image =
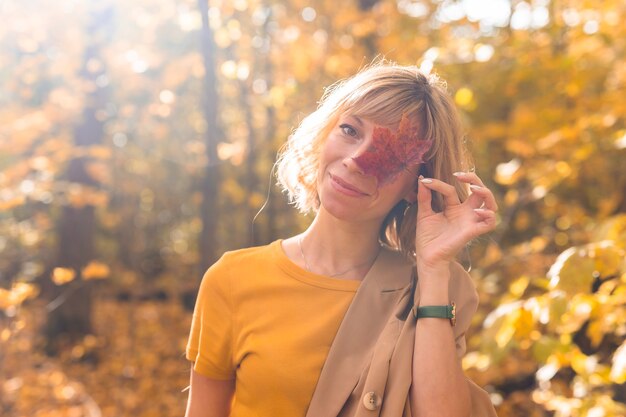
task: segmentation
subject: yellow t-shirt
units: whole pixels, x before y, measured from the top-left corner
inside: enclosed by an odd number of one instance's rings
[[[244,249],[226,253],[204,274],[196,304],[186,354],[187,359],[194,362],[194,370],[202,375],[216,379],[237,379],[234,395],[230,417],[296,417],[305,415],[328,352],[342,320],[361,281],[337,279],[311,273],[299,267],[288,258],[282,248],[280,239],[266,246]]]

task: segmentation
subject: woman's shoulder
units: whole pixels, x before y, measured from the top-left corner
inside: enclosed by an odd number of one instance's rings
[[[265,245],[242,248],[224,252],[223,255],[208,269],[221,269],[226,268],[230,269],[235,268],[254,268],[261,262],[266,262],[270,260],[275,256],[280,244],[280,240],[277,240]]]
[[[281,241],[278,240],[266,245],[244,248],[224,252],[221,257],[208,268],[204,273],[201,283],[201,288],[218,287],[228,288],[232,285],[231,278],[241,281],[241,277],[246,276],[252,276],[259,271],[264,269],[263,266],[272,261]]]
[[[268,244],[256,246],[247,247],[228,251],[225,252],[219,260],[229,262],[244,260],[242,259],[249,260],[255,258],[264,258],[274,253],[280,243],[280,239],[272,242]]]

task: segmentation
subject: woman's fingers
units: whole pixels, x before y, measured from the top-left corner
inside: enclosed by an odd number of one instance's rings
[[[498,207],[495,198],[492,193],[488,188],[475,185],[470,185],[470,189],[472,192],[469,199],[474,201],[469,201],[473,208],[479,208],[483,206],[488,209],[493,211],[497,211]]]
[[[420,183],[430,190],[438,191],[443,196],[446,206],[460,205],[460,201],[455,187],[440,180],[431,178],[421,178]]]
[[[481,208],[477,208],[472,211],[477,215],[479,220],[478,225],[480,234],[488,232],[494,229],[496,225],[496,212],[488,209]]]
[[[485,186],[480,178],[473,172],[455,172],[454,175],[459,181],[470,184],[470,189],[472,193],[469,198],[469,204],[474,208],[484,207],[495,212],[498,208],[495,198],[490,190]]]
[[[456,172],[452,174],[458,179],[458,180],[466,183],[479,185],[484,187],[484,185],[482,181],[475,172]]]
[[[432,202],[432,193],[425,183],[421,182],[422,178],[420,176],[420,181],[418,181],[417,203],[418,205],[418,216],[423,217],[428,216],[434,213],[432,209],[431,200]]]

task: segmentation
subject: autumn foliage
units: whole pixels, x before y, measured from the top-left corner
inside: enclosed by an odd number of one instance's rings
[[[403,114],[396,133],[385,127],[375,126],[372,135],[372,144],[362,153],[353,159],[365,174],[375,176],[380,186],[391,181],[401,172],[416,166],[423,161],[424,156],[431,147],[432,142],[419,137],[419,126],[407,114]]]
[[[497,231],[471,244],[465,257],[481,298],[463,364],[467,374],[489,391],[500,416],[615,417],[626,415],[626,29],[624,2],[555,1],[301,1],[208,0],[208,13],[200,14],[198,2],[157,0],[42,3],[34,0],[0,3],[3,19],[0,28],[0,389],[0,415],[9,417],[102,416],[133,415],[143,417],[184,414],[189,367],[183,356],[193,301],[202,272],[200,265],[210,260],[200,238],[208,230],[204,203],[213,199],[214,254],[291,235],[310,222],[288,206],[270,178],[277,151],[302,116],[314,109],[324,87],[351,74],[379,55],[441,75],[462,114],[477,173],[495,193],[500,209]],[[376,145],[357,162],[382,183],[425,156],[428,144],[414,141],[416,129],[405,120],[398,131],[376,128]],[[50,316],[60,324],[79,322],[72,335],[46,332]],[[217,106],[217,124],[208,124],[206,101]],[[216,96],[202,98],[209,78],[215,77]],[[214,60],[202,55],[202,33]],[[88,307],[80,314],[66,308],[75,303]]]

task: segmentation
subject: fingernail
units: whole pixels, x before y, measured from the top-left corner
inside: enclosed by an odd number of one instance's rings
[[[428,184],[432,183],[432,179],[424,178],[420,179],[421,182],[427,184]]]
[[[473,190],[478,190],[482,189],[482,187],[478,185],[472,184],[468,187]]]
[[[419,180],[420,178],[420,180],[424,178],[424,176],[420,174],[418,178]]]
[[[473,209],[475,212],[479,213],[483,213],[487,212],[487,210],[483,208],[477,208]]]
[[[465,174],[465,172],[454,172],[453,175],[456,176],[461,176]]]

